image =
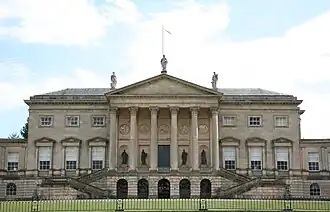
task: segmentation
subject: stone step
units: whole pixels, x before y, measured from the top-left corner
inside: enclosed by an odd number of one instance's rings
[[[84,193],[90,194],[91,195],[95,197],[109,197],[111,193],[111,191],[102,189],[98,187],[88,184],[81,182],[78,180],[71,178],[69,180],[68,178],[68,183],[71,187]]]

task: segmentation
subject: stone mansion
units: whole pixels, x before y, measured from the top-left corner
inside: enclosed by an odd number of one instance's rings
[[[164,69],[160,75],[120,88],[116,88],[116,78],[113,73],[111,88],[103,88],[67,89],[30,97],[25,103],[29,106],[29,141],[0,139],[0,198],[31,198],[36,192],[46,198],[76,198],[85,197],[104,198],[112,196],[120,198],[134,197],[143,198],[185,198],[196,197],[209,198],[216,195],[220,198],[234,197],[238,195],[281,196],[288,187],[292,196],[330,196],[330,140],[322,139],[300,139],[300,120],[304,111],[299,108],[302,101],[291,95],[287,95],[260,89],[233,89],[217,88],[217,75],[213,75],[212,88],[205,87],[171,76]]]

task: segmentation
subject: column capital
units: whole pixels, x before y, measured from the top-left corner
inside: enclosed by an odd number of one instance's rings
[[[109,108],[110,114],[116,114],[118,110],[118,108],[116,107],[111,107]]]
[[[175,114],[179,111],[179,107],[173,106],[175,107],[170,107],[169,109],[171,113],[171,114]]]
[[[149,111],[150,110],[152,114],[155,113],[157,114],[158,110],[159,112],[159,107],[154,106],[150,106],[152,107],[149,107]]]
[[[211,107],[210,110],[213,116],[214,115],[218,115],[219,112],[219,108],[215,107]]]
[[[190,110],[192,115],[198,115],[199,107],[191,107]]]
[[[138,107],[132,106],[134,107],[129,107],[130,114],[132,115],[136,115],[138,110]]]

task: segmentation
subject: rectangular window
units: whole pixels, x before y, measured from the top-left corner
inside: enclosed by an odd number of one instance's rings
[[[71,127],[78,127],[79,125],[79,116],[66,116],[66,126]]]
[[[77,165],[79,153],[79,151],[78,147],[66,147],[65,150],[65,166],[67,170],[73,170],[77,169]]]
[[[8,153],[7,158],[7,170],[10,171],[17,171],[19,167],[19,153]]]
[[[261,170],[262,168],[262,148],[260,147],[251,147],[250,150],[250,165],[252,170]]]
[[[224,168],[230,170],[235,170],[236,168],[236,148],[234,147],[224,147],[223,150],[223,154]]]
[[[309,171],[313,172],[314,171],[318,171],[320,170],[319,163],[320,162],[319,159],[319,153],[317,152],[309,152],[308,155],[308,167]]]
[[[42,127],[51,127],[53,124],[53,117],[51,116],[40,116],[39,125]]]
[[[288,116],[275,116],[275,127],[288,127]]]
[[[280,147],[282,148],[276,148],[276,155],[277,169],[283,171],[287,171],[289,168],[289,149],[284,147]]]
[[[234,116],[222,116],[222,125],[225,126],[235,126],[236,124],[236,117]]]
[[[260,116],[249,116],[248,119],[248,126],[251,127],[260,127],[262,124],[262,117]]]
[[[39,153],[38,151],[39,170],[49,170],[51,167],[52,152],[52,148],[50,147],[39,147],[38,149]]]
[[[98,170],[103,169],[104,165],[105,157],[105,148],[103,147],[93,147],[92,150],[92,169],[94,170]]]
[[[104,127],[105,125],[105,116],[93,116],[92,119],[92,126],[95,127]]]

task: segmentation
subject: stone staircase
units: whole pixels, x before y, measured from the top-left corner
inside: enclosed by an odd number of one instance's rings
[[[108,168],[106,168],[96,171],[90,173],[90,174],[79,176],[81,177],[76,178],[78,181],[88,184],[99,180],[107,176],[108,172],[109,172]]]
[[[69,178],[68,180],[67,178],[67,183],[73,188],[79,191],[90,195],[90,197],[95,198],[108,198],[110,197],[112,192],[109,190],[105,190],[89,184],[82,182],[79,180],[71,178]]]
[[[251,178],[251,177],[236,173],[237,172],[232,171],[222,168],[220,168],[217,173],[220,176],[227,179],[240,184],[248,182],[252,180],[254,178]]]
[[[237,195],[243,194],[243,193],[247,192],[256,187],[265,186],[281,185],[285,185],[285,183],[282,178],[273,179],[269,179],[255,178],[256,179],[251,179],[251,180],[244,183],[239,184],[229,188],[228,189],[224,191],[220,191],[220,192],[218,195],[219,198],[232,198]]]

